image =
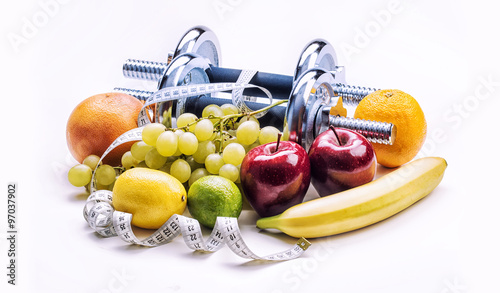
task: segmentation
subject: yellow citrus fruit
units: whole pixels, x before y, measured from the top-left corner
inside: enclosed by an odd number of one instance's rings
[[[76,106],[70,115],[67,123],[66,134],[68,148],[75,159],[81,163],[88,155],[96,155],[100,157],[113,141],[119,136],[127,131],[137,127],[137,121],[138,115],[142,107],[142,103],[134,97],[126,94],[118,93],[106,93],[92,96],[86,99]],[[109,153],[104,159],[104,163],[114,166],[120,165],[122,155],[129,150],[133,142],[129,142],[119,146]]]
[[[393,145],[386,145],[374,143],[373,146],[379,164],[391,168],[400,166],[412,160],[418,153],[425,141],[427,130],[427,126],[423,111],[417,101],[410,95],[402,91],[393,89],[376,91],[363,98],[355,110],[354,118],[391,123],[396,126],[396,133]]]
[[[113,205],[116,210],[133,214],[132,224],[138,227],[148,229],[158,229],[174,214],[182,214],[185,209],[187,200],[185,187],[174,177],[164,172],[156,170],[144,168],[132,168],[119,176],[114,185],[113,192]]]
[[[218,216],[225,217],[237,217],[240,215],[242,208],[242,196],[238,187],[230,180],[220,176],[210,175],[201,178],[195,181],[190,187],[188,193],[188,208],[191,215],[206,227],[213,228]]]

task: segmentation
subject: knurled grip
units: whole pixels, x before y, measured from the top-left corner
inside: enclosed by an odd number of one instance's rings
[[[329,124],[336,127],[346,128],[357,132],[366,137],[368,141],[381,144],[392,145],[394,141],[396,134],[396,126],[390,123],[358,119],[346,117],[336,116],[331,115],[329,118]]]

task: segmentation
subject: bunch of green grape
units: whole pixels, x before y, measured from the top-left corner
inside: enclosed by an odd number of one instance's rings
[[[112,190],[116,178],[120,171],[124,169],[123,167],[113,167],[107,164],[102,164],[98,166],[99,160],[100,162],[100,157],[95,155],[90,155],[84,159],[82,163],[74,166],[69,170],[68,175],[68,181],[73,185],[77,187],[85,186],[89,192],[90,190],[90,183],[92,178],[92,174],[95,170],[95,175],[94,175],[96,183],[95,185],[98,190],[105,189]]]
[[[256,113],[240,113],[234,105],[230,104],[218,105],[213,104],[205,107],[202,112],[202,117],[198,117],[194,114],[188,113],[181,114],[177,119],[177,128],[168,129],[162,123],[152,123],[145,126],[142,133],[142,140],[133,144],[130,151],[124,153],[121,160],[122,166],[117,169],[107,165],[94,166],[83,163],[72,168],[67,176],[74,186],[85,186],[90,182],[92,171],[97,167],[95,177],[98,189],[109,189],[113,182],[106,176],[111,175],[112,171],[116,173],[114,178],[124,171],[136,167],[143,167],[167,172],[189,187],[193,183],[199,178],[209,175],[219,175],[239,184],[240,164],[248,151],[259,145],[277,141],[280,131],[272,125],[260,128],[259,121],[252,115]]]

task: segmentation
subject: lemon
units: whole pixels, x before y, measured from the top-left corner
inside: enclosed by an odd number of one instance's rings
[[[138,227],[148,229],[158,229],[174,214],[182,214],[186,206],[186,191],[182,183],[174,177],[164,172],[156,170],[144,168],[132,168],[120,175],[116,181],[113,190],[113,205],[116,210],[132,214],[132,224]]]
[[[231,181],[223,177],[212,175],[201,178],[195,181],[190,187],[188,193],[188,207],[190,214],[204,226],[209,228],[213,228],[218,216],[229,217],[237,217],[240,215],[242,208],[242,196],[240,191],[236,185]]]

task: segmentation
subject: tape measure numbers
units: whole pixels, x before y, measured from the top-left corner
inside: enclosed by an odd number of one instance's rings
[[[181,234],[187,246],[192,250],[206,252],[214,252],[226,245],[236,254],[243,258],[259,260],[268,260],[272,261],[287,260],[293,259],[298,257],[311,245],[306,239],[302,238],[291,248],[282,252],[262,257],[257,255],[247,246],[242,237],[236,218],[228,217],[218,217],[214,228],[206,241],[203,238],[201,227],[198,221],[195,219],[176,214],[170,218],[158,229],[145,239],[139,240],[134,233],[131,224],[132,214],[118,211],[115,211],[112,205],[112,192],[107,190],[100,190],[93,193],[87,200],[84,211],[84,215],[90,227],[104,237],[119,236],[123,241],[133,244],[152,247],[160,246],[169,242]]]
[[[176,100],[180,101],[186,98],[190,97],[222,92],[227,91],[232,91],[232,102],[241,112],[249,112],[254,111],[246,105],[244,100],[243,90],[247,88],[258,88],[266,94],[270,101],[270,106],[272,103],[272,96],[269,90],[262,87],[242,82],[237,83],[223,83],[201,84],[182,86],[164,88],[157,91],[146,100],[142,108],[138,117],[138,126],[142,126],[151,123],[146,107],[154,104]],[[252,73],[247,73],[244,70],[243,81],[250,80],[256,72]],[[264,111],[255,115],[256,118],[260,118],[269,111]]]

